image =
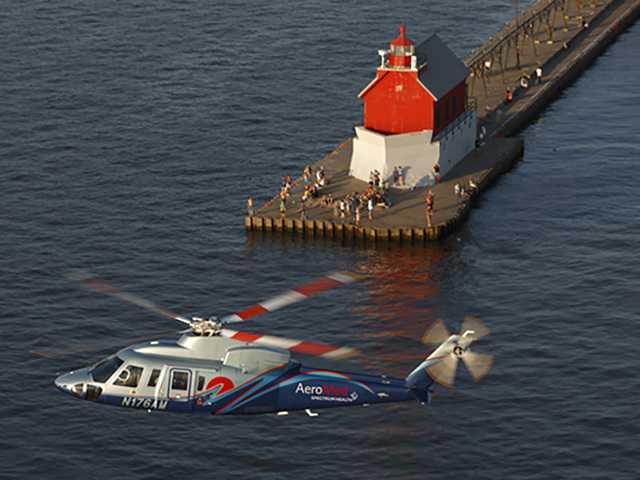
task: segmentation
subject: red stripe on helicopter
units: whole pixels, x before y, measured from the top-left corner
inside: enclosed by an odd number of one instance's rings
[[[338,287],[345,283],[328,277],[323,277],[307,284],[294,289],[296,291],[308,297],[323,291]]]
[[[339,347],[323,344],[309,342],[305,341],[301,341],[300,343],[288,349],[293,352],[300,353],[317,356],[321,356],[331,351],[337,350]]]
[[[259,304],[254,306],[237,313],[238,316],[244,320],[269,312],[266,308]]]
[[[262,337],[264,335],[250,333],[248,332],[243,332],[239,331],[231,337],[233,339],[249,343],[249,342],[253,342]]]

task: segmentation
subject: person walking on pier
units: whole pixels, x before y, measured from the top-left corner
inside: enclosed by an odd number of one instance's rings
[[[427,224],[430,228],[432,225],[432,219],[434,204],[434,197],[433,193],[430,189],[425,197],[426,209],[426,216]]]
[[[370,221],[373,220],[373,216],[374,204],[373,196],[370,196],[368,199],[367,205],[368,211],[368,218]]]
[[[542,68],[538,63],[538,65],[535,71],[535,76],[536,84],[540,84],[542,81],[542,76],[543,70],[542,72]]]

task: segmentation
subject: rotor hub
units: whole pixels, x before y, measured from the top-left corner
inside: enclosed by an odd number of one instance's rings
[[[456,345],[453,350],[453,353],[456,357],[461,358],[465,351],[465,349],[459,345]]]
[[[216,336],[220,335],[223,325],[216,317],[210,317],[206,319],[199,317],[192,317],[191,326],[191,330],[194,335],[199,336]]]

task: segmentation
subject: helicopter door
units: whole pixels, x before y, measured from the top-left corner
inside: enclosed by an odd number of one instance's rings
[[[186,369],[172,369],[171,371],[168,395],[169,400],[176,400],[185,401],[189,399],[191,380],[191,371]]]

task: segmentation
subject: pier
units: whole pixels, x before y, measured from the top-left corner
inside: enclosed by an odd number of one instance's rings
[[[328,238],[346,242],[354,241],[377,242],[398,241],[416,243],[439,240],[454,232],[467,217],[477,197],[522,157],[524,147],[522,139],[515,136],[533,120],[604,51],[617,36],[636,20],[640,12],[640,0],[581,1],[577,0],[541,0],[533,4],[464,60],[471,73],[467,81],[467,91],[476,110],[479,130],[483,133],[479,146],[456,165],[434,187],[409,189],[389,188],[388,193],[390,208],[375,208],[372,221],[364,213],[358,226],[351,218],[336,218],[333,208],[320,205],[318,200],[307,202],[303,213],[300,200],[303,191],[301,178],[295,181],[285,215],[279,212],[278,198],[274,198],[245,218],[245,227],[251,231],[278,231],[284,234]],[[367,189],[368,183],[348,176],[353,142],[350,138],[313,165],[314,170],[323,165],[329,184],[322,189],[322,194],[330,194],[335,199]],[[430,226],[425,213],[425,196],[429,188],[436,199]],[[469,195],[461,196],[454,194],[454,184],[467,185],[471,179],[478,187]],[[508,88],[513,93],[513,100],[507,103],[504,96]],[[542,68],[542,80],[536,83],[535,72],[537,68]],[[523,76],[530,76],[528,87],[519,86]]]

